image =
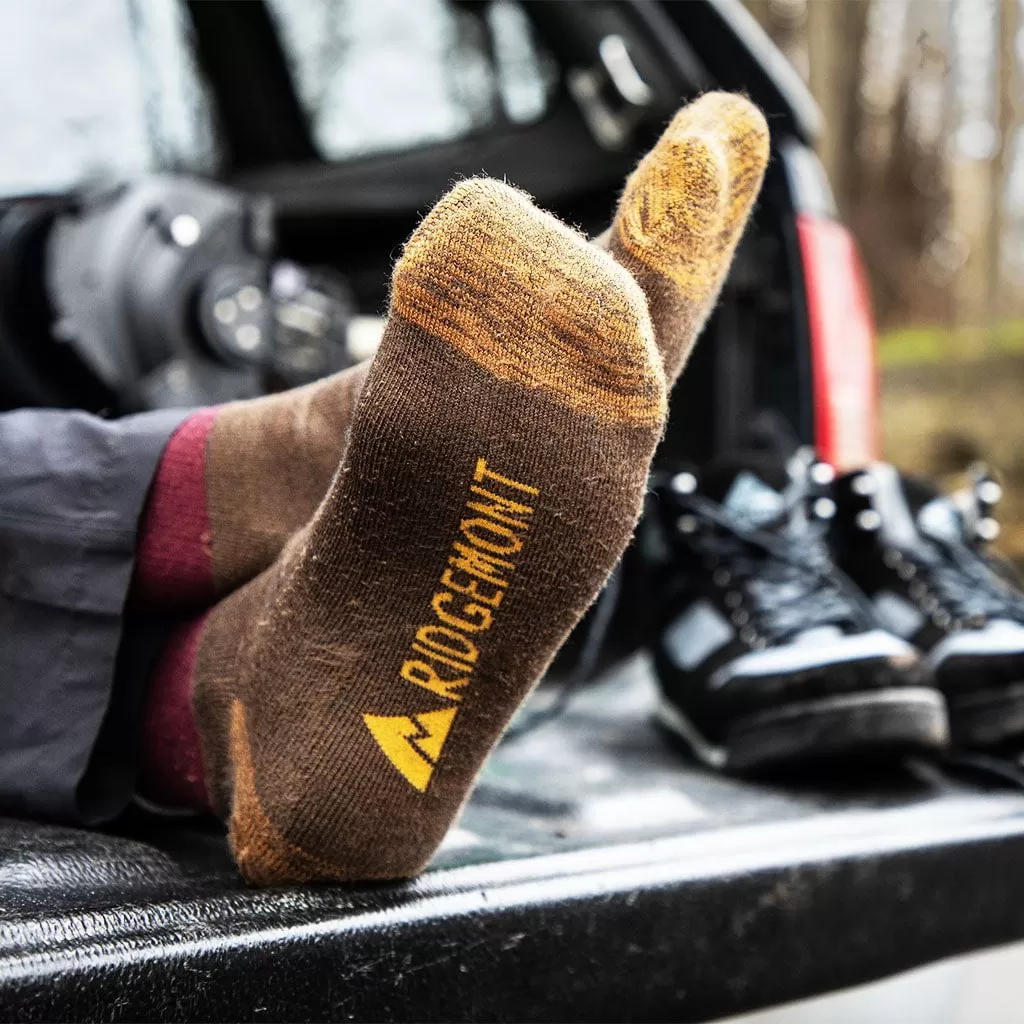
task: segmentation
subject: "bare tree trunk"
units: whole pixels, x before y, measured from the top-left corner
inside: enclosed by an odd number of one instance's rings
[[[808,74],[806,29],[807,11],[813,0],[744,0],[744,5],[753,15],[767,34],[801,75],[806,79]]]
[[[973,90],[968,87],[978,73],[971,61],[978,59],[974,54],[968,55],[961,44],[954,47],[954,80],[957,91],[958,116],[950,171],[951,193],[951,224],[963,255],[955,280],[955,320],[961,331],[960,346],[965,351],[984,346],[984,336],[976,330],[988,323],[987,305],[992,273],[989,264],[993,197],[992,192],[991,154],[985,151],[983,135],[980,143],[975,137],[991,120],[991,111],[970,100]],[[964,27],[970,19],[992,17],[992,1],[980,4],[973,0],[954,0],[952,10],[954,36],[964,33]],[[968,128],[971,132],[969,145],[957,138]],[[995,57],[991,50],[983,56],[987,63]]]
[[[1007,311],[1004,306],[1002,243],[1006,233],[1008,214],[1006,198],[1006,189],[1019,113],[1017,108],[1019,93],[1022,86],[1015,47],[1019,24],[1019,0],[1001,0],[997,36],[999,42],[998,105],[998,149],[990,164],[992,178],[991,185],[992,200],[991,221],[989,228],[989,253],[987,262],[990,270],[987,309],[990,324],[998,324]]]
[[[863,69],[863,50],[867,31],[869,0],[810,0],[807,7],[807,30],[811,90],[823,111],[823,130],[819,145],[819,151],[834,188],[841,211],[848,213],[854,202],[862,179],[858,143],[862,122],[860,91]]]

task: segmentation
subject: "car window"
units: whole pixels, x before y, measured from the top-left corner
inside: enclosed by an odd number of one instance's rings
[[[295,85],[321,155],[330,160],[404,149],[465,136],[503,118],[522,124],[543,116],[557,75],[550,56],[538,50],[522,7],[512,0],[499,0],[489,5],[483,18],[440,0],[271,0],[268,5],[277,25]]]
[[[0,52],[0,194],[66,190],[88,179],[129,177],[152,170],[179,169],[210,173],[219,160],[210,104],[206,99],[189,41],[187,14],[178,0],[35,0],[30,4],[10,4],[5,10]]]

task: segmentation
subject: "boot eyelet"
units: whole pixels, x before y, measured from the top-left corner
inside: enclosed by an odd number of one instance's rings
[[[837,509],[835,502],[830,498],[824,497],[818,497],[812,504],[812,513],[815,518],[825,521],[834,519]]]
[[[677,520],[676,525],[678,532],[687,535],[693,534],[697,531],[699,524],[696,516],[687,514],[682,516]]]
[[[712,573],[712,580],[715,585],[724,588],[730,584],[732,577],[731,575],[726,569],[718,568]]]
[[[976,525],[975,531],[981,540],[987,542],[993,542],[999,537],[1001,530],[1000,525],[997,520],[992,517],[986,517],[979,520]]]
[[[826,486],[835,480],[835,470],[831,464],[820,461],[815,461],[811,466],[809,470],[809,475],[812,481],[820,486]]]
[[[980,500],[989,505],[994,505],[999,503],[1003,496],[1003,491],[998,482],[992,479],[988,479],[979,483],[977,487],[977,493]]]
[[[878,530],[882,523],[881,515],[875,509],[864,509],[857,513],[855,520],[857,527],[863,531],[868,532],[873,532]]]
[[[866,497],[873,495],[877,492],[878,488],[877,482],[870,473],[861,473],[853,478],[850,485],[853,492],[859,496]]]
[[[678,473],[672,477],[670,485],[673,491],[679,494],[686,495],[693,494],[697,488],[697,480],[695,475],[686,471]]]

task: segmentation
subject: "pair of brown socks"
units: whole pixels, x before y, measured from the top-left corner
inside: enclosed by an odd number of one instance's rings
[[[757,192],[768,153],[763,117],[742,98],[712,93],[682,111],[629,180],[611,230],[593,246],[506,185],[481,179],[461,183],[442,199],[411,237],[394,271],[388,327],[373,363],[288,394],[197,413],[173,437],[158,471],[142,527],[134,601],[150,609],[212,608],[185,624],[172,641],[151,685],[146,727],[151,794],[166,801],[210,806],[229,823],[231,846],[243,874],[254,882],[406,877],[422,869],[458,813],[485,758],[574,625],[600,590],[632,534],[666,409],[666,397],[714,301]]]

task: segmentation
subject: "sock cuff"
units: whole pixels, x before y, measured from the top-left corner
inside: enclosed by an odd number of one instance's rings
[[[206,454],[210,435],[217,418],[218,409],[204,409],[187,418],[169,440],[154,477],[140,523],[136,547],[136,567],[132,590],[133,601],[141,605],[193,604],[200,605],[212,601],[215,595],[212,569],[211,530],[206,484]]]
[[[192,705],[192,684],[199,646],[208,613],[176,629],[171,636],[148,686],[143,711],[141,734],[141,762],[138,788],[142,797],[166,808],[210,811],[211,804],[206,787],[200,740]]]

